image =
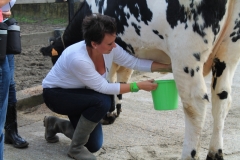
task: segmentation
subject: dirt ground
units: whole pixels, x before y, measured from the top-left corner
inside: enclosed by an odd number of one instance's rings
[[[44,57],[39,50],[40,50],[40,48],[44,46],[44,44],[41,44],[37,45],[25,47],[22,47],[22,53],[18,55],[15,56],[15,77],[16,89],[17,91],[21,90],[38,85],[40,85],[43,79],[46,75],[52,66],[51,60],[50,57]],[[63,25],[56,25],[46,24],[42,25],[38,23],[38,24],[19,23],[19,24],[21,28],[21,34],[27,34],[39,32],[43,32],[52,31],[57,28],[62,28],[66,26],[67,25],[61,24]]]

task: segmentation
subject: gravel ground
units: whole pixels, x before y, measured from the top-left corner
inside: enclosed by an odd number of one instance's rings
[[[38,44],[40,45],[35,45],[27,47],[22,47],[22,53],[18,55],[15,56],[15,75],[16,89],[17,91],[21,90],[35,86],[40,85],[43,79],[51,68],[52,66],[51,60],[50,57],[44,57],[39,50],[40,50],[40,48],[46,46],[43,44]],[[21,28],[21,34],[29,34],[33,33],[42,32],[52,31],[57,28],[62,28],[66,26],[67,25],[59,25],[43,24],[45,25],[37,24],[33,24],[19,23],[19,24]]]

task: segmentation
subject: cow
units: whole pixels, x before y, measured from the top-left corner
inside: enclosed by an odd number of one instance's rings
[[[50,46],[41,49],[41,52],[46,55],[50,55],[55,58],[60,55],[64,48],[76,42],[82,40],[81,24],[84,17],[92,13],[99,13],[111,16],[115,18],[117,22],[117,35],[116,42],[128,52],[140,58],[151,59],[158,62],[165,63],[171,63],[173,74],[183,106],[185,117],[185,133],[182,152],[181,159],[186,160],[194,160],[199,159],[200,138],[205,120],[207,104],[212,103],[213,129],[212,135],[206,160],[224,160],[223,143],[223,136],[224,122],[230,108],[232,100],[231,93],[231,88],[233,76],[240,57],[240,0],[114,0],[85,0],[67,27],[63,35],[55,40]],[[118,76],[117,82],[127,82],[131,76],[132,70],[113,64],[111,81],[114,81],[113,75],[119,71],[122,71]],[[209,97],[204,79],[204,75],[212,74],[211,93],[211,100]]]

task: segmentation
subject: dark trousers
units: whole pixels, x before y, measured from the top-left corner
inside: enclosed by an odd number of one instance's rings
[[[111,106],[112,100],[110,95],[103,94],[89,89],[72,89],[50,88],[43,88],[43,95],[44,101],[48,108],[54,112],[64,115],[68,116],[74,128],[76,128],[78,121],[82,115],[87,119],[98,124],[90,135],[88,143],[85,145],[89,151],[93,152],[98,150],[102,147],[103,139],[102,127],[100,121],[106,114],[109,110]]]

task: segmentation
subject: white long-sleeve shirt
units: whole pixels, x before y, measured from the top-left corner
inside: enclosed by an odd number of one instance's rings
[[[108,54],[103,54],[106,70],[106,75],[104,76],[101,75],[96,71],[95,66],[88,53],[86,47],[85,41],[81,41],[70,46],[65,49],[62,54],[58,59],[56,63],[52,68],[45,78],[43,79],[42,84],[43,88],[63,88],[67,89],[82,88],[89,88],[104,94],[120,94],[120,83],[109,83],[105,77],[108,77],[108,72],[109,72],[113,62],[119,65],[136,70],[151,72],[151,66],[153,61],[140,59],[133,56],[128,53],[122,48],[118,45]]]

